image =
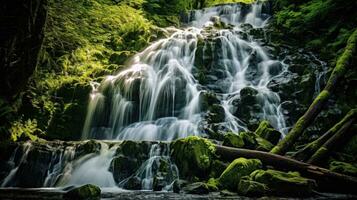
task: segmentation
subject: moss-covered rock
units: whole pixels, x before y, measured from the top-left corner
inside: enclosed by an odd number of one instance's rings
[[[262,196],[269,193],[269,188],[264,184],[254,181],[250,180],[249,177],[243,177],[239,182],[237,190],[239,194],[246,196]]]
[[[256,134],[261,137],[267,140],[273,144],[277,144],[281,137],[281,133],[273,128],[269,122],[265,120],[263,121],[262,121],[257,129],[256,128],[255,134]]]
[[[275,146],[265,139],[251,132],[241,132],[237,134],[230,132],[229,132],[224,135],[223,144],[224,146],[228,146],[238,148],[244,148],[258,150],[265,151],[269,151]]]
[[[257,145],[256,150],[264,151],[268,152],[275,147],[274,146],[274,145],[267,140],[265,140],[265,139],[258,136],[257,138],[256,136],[256,140],[258,144],[258,147]]]
[[[224,188],[229,189],[233,191],[237,190],[238,184],[241,178],[250,174],[254,171],[261,168],[262,164],[260,160],[256,159],[255,159],[238,158],[233,161],[225,170],[221,175],[219,178],[219,182],[222,188]]]
[[[346,162],[332,161],[331,163],[330,161],[329,168],[330,170],[335,172],[357,177],[357,166],[353,164],[347,163]]]
[[[233,147],[240,148],[244,147],[244,143],[245,144],[242,138],[243,137],[241,137],[237,134],[230,132],[229,132],[224,135],[224,137],[223,144],[221,145]]]
[[[256,135],[254,133],[250,132],[240,132],[239,135],[242,139],[244,142],[244,148],[251,149],[256,149],[256,148],[258,144],[257,140],[256,139]]]
[[[300,176],[299,172],[288,172],[288,173],[280,171],[274,170],[257,170],[250,174],[250,180],[266,185],[272,193],[272,194],[282,196],[307,196],[311,195],[312,191],[316,185],[315,181],[310,179],[305,178]]]
[[[171,156],[175,162],[180,171],[180,175],[189,179],[195,176],[202,178],[208,176],[214,156],[215,148],[213,144],[209,140],[205,139],[195,136],[191,136],[186,138],[177,140],[171,143]]]
[[[96,186],[91,184],[87,184],[73,189],[64,194],[64,198],[70,200],[74,199],[79,200],[96,200],[101,198],[101,192],[100,188]]]

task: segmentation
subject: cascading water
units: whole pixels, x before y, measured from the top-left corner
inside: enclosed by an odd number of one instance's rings
[[[108,144],[100,142],[100,154],[92,156],[88,158],[88,155],[82,158],[74,163],[75,164],[69,163],[72,168],[65,171],[66,173],[62,178],[57,185],[59,186],[88,184],[89,183],[97,185],[101,187],[115,187],[116,185],[114,180],[113,175],[109,170],[110,163],[113,158],[115,152],[118,147],[119,146],[115,145],[110,148]]]
[[[18,165],[15,168],[15,157],[17,153],[19,148],[16,148],[8,162],[14,167],[5,178],[2,183],[1,186],[1,187],[5,187],[9,186],[15,177],[17,172],[19,168],[19,165],[24,162],[27,158],[29,152],[30,152],[32,145],[31,147],[31,143],[27,142],[21,147],[23,148],[22,150],[23,152]]]
[[[193,72],[198,70],[195,61],[199,42],[210,37],[204,34],[207,27],[214,26],[214,20],[218,15],[224,23],[235,25],[234,29],[224,29],[217,32],[213,39],[219,39],[221,54],[214,62],[222,64],[225,71],[222,79],[216,82],[216,86],[220,87],[221,104],[225,112],[225,127],[235,132],[246,129],[246,125],[240,121],[239,116],[234,116],[235,109],[240,109],[233,105],[234,100],[239,98],[239,91],[248,86],[252,87],[259,92],[260,106],[259,119],[268,119],[278,129],[282,131],[285,127],[284,118],[279,109],[280,100],[278,95],[268,89],[267,85],[271,77],[269,71],[278,62],[270,59],[261,46],[249,37],[244,39],[241,38],[239,25],[247,23],[257,27],[263,27],[269,18],[267,14],[262,13],[262,3],[256,3],[251,5],[243,6],[239,4],[220,6],[193,12],[189,15],[190,27],[183,30],[178,30],[169,37],[158,41],[134,57],[129,63],[129,67],[114,76],[109,76],[100,84],[94,84],[83,134],[83,139],[94,138],[100,139],[137,140],[159,140],[169,141],[191,135],[199,135],[203,133],[198,126],[203,119],[203,110],[201,104],[201,96],[204,91],[213,89],[199,82]],[[259,72],[257,76],[253,78],[248,77],[247,72],[253,67]],[[205,43],[205,47],[211,44]]]
[[[91,183],[104,187],[120,187],[129,188],[128,183],[138,183],[138,189],[151,190],[169,190],[178,175],[177,167],[170,160],[168,144],[159,141],[168,141],[193,135],[201,135],[206,134],[202,126],[207,121],[211,111],[203,100],[208,94],[215,97],[214,108],[223,114],[223,119],[212,119],[222,130],[236,132],[248,130],[247,124],[252,123],[241,115],[247,113],[250,109],[254,110],[254,120],[259,121],[264,119],[269,120],[274,127],[285,134],[286,128],[279,95],[271,90],[267,85],[271,80],[287,72],[287,65],[283,62],[269,58],[268,51],[245,30],[246,25],[259,30],[266,25],[270,16],[263,11],[263,3],[255,3],[251,5],[234,4],[219,6],[191,12],[187,17],[187,29],[174,29],[174,33],[169,37],[156,42],[130,60],[127,68],[115,75],[106,77],[102,83],[93,83],[82,139],[105,139],[111,141],[100,141],[98,147],[90,142],[84,140],[78,144],[66,145],[63,149],[63,143],[55,147],[49,147],[51,155],[42,155],[48,159],[49,165],[44,167],[45,177],[38,185],[45,187],[61,187]],[[20,160],[14,164],[16,151],[9,161],[14,167],[2,182],[2,187],[23,185],[15,181],[25,172],[18,173],[19,166],[26,162],[27,157],[32,148],[31,143],[24,143]],[[155,141],[145,152],[141,159],[130,160],[121,149],[127,147],[117,140]],[[137,171],[132,171],[126,176],[116,176],[123,171],[115,171],[115,159],[137,165]],[[315,90],[319,91],[320,73],[316,73],[318,81]],[[88,151],[81,152],[83,149],[92,149]],[[254,95],[253,101],[249,95]]]

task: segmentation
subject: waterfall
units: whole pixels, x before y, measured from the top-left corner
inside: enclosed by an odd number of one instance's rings
[[[113,188],[171,191],[175,180],[179,179],[179,173],[175,164],[171,161],[169,143],[163,142],[194,135],[201,136],[206,134],[204,125],[214,124],[222,130],[236,133],[249,130],[249,124],[267,120],[278,130],[285,134],[287,129],[279,95],[268,87],[272,79],[282,76],[288,71],[288,65],[282,61],[273,59],[261,42],[255,39],[250,31],[265,28],[271,15],[264,12],[264,4],[259,2],[251,5],[237,4],[224,5],[189,12],[186,27],[174,30],[170,36],[155,42],[129,60],[126,68],[114,75],[108,76],[100,83],[93,82],[88,109],[82,136],[83,141],[75,142],[55,142],[47,144],[34,144],[27,142],[17,148],[8,161],[12,168],[2,182],[0,187],[16,187],[24,183],[16,183],[27,171],[26,165],[32,156],[37,158],[32,164],[38,168],[38,174],[45,173],[36,184],[45,187],[63,187],[91,183],[106,189]],[[322,73],[317,69],[316,73],[315,96],[320,90],[320,84],[325,77],[327,70]],[[210,119],[212,113],[221,113],[223,118]],[[213,102],[204,102],[207,96],[213,97]],[[326,68],[326,64],[311,55],[322,66]],[[31,174],[24,179],[33,181]],[[128,165],[133,170],[124,172]],[[253,114],[250,119],[244,118],[248,114]],[[99,139],[99,141],[89,141],[85,139]],[[125,142],[133,142],[126,146]],[[152,141],[147,143],[137,141]],[[126,149],[130,153],[123,153]]]
[[[90,100],[85,126],[83,130],[83,139],[93,138],[100,139],[168,141],[193,135],[203,135],[202,131],[198,126],[204,119],[204,111],[201,107],[201,97],[203,90],[215,90],[210,87],[199,82],[193,71],[198,71],[195,63],[199,42],[208,39],[206,29],[214,25],[215,21],[220,20],[225,23],[233,25],[233,29],[223,29],[213,36],[213,40],[220,40],[220,56],[213,62],[222,64],[225,70],[224,78],[215,82],[216,86],[221,87],[221,105],[224,109],[226,121],[221,123],[226,128],[235,132],[247,130],[246,125],[234,113],[238,108],[233,103],[239,96],[239,91],[248,86],[258,91],[258,103],[261,108],[257,116],[260,120],[265,119],[269,120],[275,128],[282,131],[285,127],[284,117],[279,108],[280,100],[278,95],[267,88],[267,84],[272,77],[270,71],[278,64],[284,65],[276,60],[271,60],[261,46],[250,37],[242,39],[240,24],[250,24],[257,29],[265,26],[270,16],[262,11],[263,3],[255,3],[251,5],[231,4],[196,11],[192,11],[189,15],[188,27],[184,29],[177,29],[170,37],[157,41],[140,53],[134,56],[128,63],[128,67],[115,75],[106,77],[102,84],[94,84]],[[247,75],[250,70],[256,70],[258,75],[252,78]],[[210,45],[207,41],[205,48]]]

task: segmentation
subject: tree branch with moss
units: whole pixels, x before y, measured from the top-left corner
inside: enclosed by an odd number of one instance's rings
[[[343,53],[339,58],[335,67],[325,87],[321,92],[315,99],[310,106],[303,116],[299,118],[297,122],[284,139],[279,142],[271,151],[272,153],[284,155],[295,142],[302,134],[306,128],[310,125],[321,111],[323,107],[334,91],[339,82],[351,68],[352,61],[354,56],[356,52],[357,40],[357,29],[356,29],[349,38],[347,45]]]

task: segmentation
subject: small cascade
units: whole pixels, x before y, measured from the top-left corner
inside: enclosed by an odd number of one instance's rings
[[[109,170],[110,163],[113,158],[115,152],[118,147],[119,146],[115,145],[110,148],[108,144],[101,142],[101,148],[99,154],[90,154],[85,156],[78,160],[74,163],[70,163],[70,167],[68,165],[64,175],[61,179],[57,185],[62,186],[81,185],[91,183],[89,184],[94,184],[101,187],[115,187],[116,185],[114,180],[113,175]]]
[[[7,187],[12,186],[13,182],[16,177],[17,172],[19,168],[20,164],[26,161],[28,155],[30,151],[32,146],[30,142],[26,142],[25,144],[21,146],[22,148],[22,155],[17,165],[16,166],[15,159],[20,147],[17,147],[10,158],[8,162],[13,166],[15,166],[4,179],[1,184],[1,187]]]
[[[52,152],[52,157],[47,175],[44,182],[44,187],[52,187],[56,185],[59,180],[63,175],[64,171],[64,169],[68,168],[68,166],[75,158],[75,148],[72,146],[67,146],[63,151],[60,147],[58,150]]]
[[[311,52],[311,56],[318,64],[318,66],[321,66],[321,69],[317,70],[315,70],[315,75],[316,79],[315,84],[314,98],[318,96],[320,93],[322,88],[321,87],[321,83],[326,83],[327,81],[328,66],[327,63],[319,59],[313,54]]]

